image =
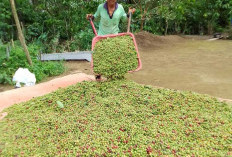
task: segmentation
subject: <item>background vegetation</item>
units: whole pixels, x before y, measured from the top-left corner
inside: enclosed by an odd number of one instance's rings
[[[99,4],[104,2],[106,0],[45,0],[15,0],[17,11],[21,25],[27,44],[31,44],[37,47],[36,51],[32,50],[31,55],[39,54],[39,52],[48,53],[81,50],[89,50],[91,47],[91,41],[94,36],[90,24],[85,18],[87,13],[95,13],[96,10]],[[154,34],[162,35],[171,34],[197,34],[199,35],[212,34],[216,32],[226,32],[230,33],[232,39],[232,32],[230,24],[230,20],[232,17],[232,0],[158,0],[118,0],[124,7],[127,12],[129,7],[135,7],[137,10],[132,19],[131,31],[136,32],[144,30]],[[9,0],[1,0],[0,5],[0,47],[1,55],[0,70],[1,68],[0,80],[6,80],[1,82],[8,82],[5,75],[11,77],[13,70],[17,69],[16,63],[10,62],[12,60],[18,57],[23,51],[18,48],[12,51],[10,56],[15,55],[8,61],[7,66],[11,66],[15,65],[14,69],[8,67],[6,72],[3,65],[4,61],[4,56],[7,46],[5,45],[18,39],[16,26],[12,14]],[[126,23],[120,24],[121,31],[126,31]],[[98,27],[98,22],[95,20],[95,26]],[[17,65],[24,62],[22,59]],[[47,76],[51,74],[43,74]],[[59,71],[62,71],[63,67]]]
[[[52,93],[11,107],[5,111],[9,114],[0,122],[0,155],[5,156],[81,156],[119,156],[123,154],[127,156],[211,156],[231,156],[231,126],[232,122],[231,107],[227,104],[220,102],[215,98],[190,92],[182,92],[174,90],[155,88],[124,80],[120,81],[96,82],[83,82],[67,88],[58,90]],[[25,67],[35,74],[38,81],[47,76],[60,74],[64,70],[61,62],[40,62],[38,59],[40,51],[49,53],[65,51],[84,50],[90,49],[90,45],[93,34],[89,23],[85,18],[85,14],[95,12],[97,7],[104,0],[16,0],[18,13],[34,66],[29,66],[22,49],[17,42],[12,41],[17,40],[16,29],[8,0],[1,0],[0,8],[0,83],[11,83],[11,77],[18,67]],[[136,7],[137,11],[133,17],[132,32],[144,30],[156,34],[211,34],[215,32],[223,32],[229,25],[232,6],[232,0],[123,0],[118,0],[128,11],[128,7]],[[15,43],[14,49],[9,50],[8,46],[10,42]],[[6,48],[10,53],[10,58],[6,54]],[[119,26],[124,30],[125,24]]]
[[[26,68],[28,68],[30,72],[34,73],[36,77],[36,81],[38,82],[45,78],[49,76],[55,76],[60,74],[64,72],[65,69],[62,63],[63,62],[42,62],[38,59],[40,56],[39,52],[39,48],[38,46],[34,44],[30,44],[28,48],[29,49],[33,64],[34,65],[30,66],[26,59],[25,55],[23,51],[23,50],[18,42],[15,43],[15,48],[12,48],[10,52],[10,57],[7,57],[6,53],[5,53],[4,49],[7,45],[0,45],[1,49],[0,50],[0,84],[12,84],[12,78],[14,74],[19,67]]]
[[[36,41],[43,44],[45,46],[43,50],[47,52],[83,50],[90,49],[90,45],[93,34],[89,23],[85,18],[86,13],[94,13],[100,3],[104,2],[104,0],[82,0],[78,1],[72,0],[15,0],[18,13],[27,42],[32,42]],[[198,34],[202,35],[207,34],[211,34],[215,32],[221,32],[230,25],[230,20],[232,13],[232,0],[160,0],[118,0],[119,3],[122,3],[127,12],[128,7],[134,7],[138,10],[133,17],[132,30],[134,32],[144,30],[156,34]],[[11,39],[17,40],[15,23],[12,16],[10,5],[8,0],[2,0],[0,3],[0,37],[3,42],[7,42]]]

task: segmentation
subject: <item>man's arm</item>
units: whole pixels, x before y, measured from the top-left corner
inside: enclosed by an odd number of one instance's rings
[[[129,8],[128,13],[128,14],[126,14],[124,9],[122,6],[122,20],[124,21],[128,20],[126,19],[129,18],[129,14],[131,13],[133,14],[136,10],[135,8]]]
[[[97,10],[94,15],[90,14],[88,14],[86,15],[86,19],[89,20],[91,18],[93,20],[100,17],[100,9],[101,5],[99,5]]]

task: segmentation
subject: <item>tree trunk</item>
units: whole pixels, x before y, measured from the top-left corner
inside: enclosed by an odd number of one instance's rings
[[[141,19],[140,31],[143,31],[144,21],[144,19]]]
[[[168,27],[168,20],[166,20],[166,24],[165,33],[165,37],[167,35]]]
[[[11,39],[11,44],[14,49],[15,47],[15,45],[13,39]]]
[[[25,34],[25,29],[23,23],[24,22],[20,22],[22,31],[23,36],[25,37],[26,33]]]
[[[15,21],[18,33],[18,36],[21,44],[23,48],[27,58],[27,60],[30,66],[31,64],[32,66],[32,62],[27,46],[25,42],[25,39],[22,32],[22,29],[21,29],[18,17],[16,10],[15,4],[14,0],[10,0],[12,11]]]
[[[211,21],[208,21],[208,35],[212,35],[213,33],[213,26]]]
[[[175,33],[178,34],[177,25],[176,21],[175,23],[174,21]]]
[[[140,30],[141,31],[143,31],[144,25],[146,18],[147,9],[145,7],[144,12],[141,6],[141,12],[143,12],[141,19]]]
[[[185,21],[183,32],[182,30],[182,34],[185,34],[187,27],[187,23]]]

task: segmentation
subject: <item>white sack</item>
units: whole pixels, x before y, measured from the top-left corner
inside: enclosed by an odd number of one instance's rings
[[[13,81],[16,82],[16,87],[21,87],[20,83],[24,83],[26,87],[27,86],[31,86],[35,85],[36,81],[35,74],[31,73],[27,68],[19,68],[15,73],[13,77]]]

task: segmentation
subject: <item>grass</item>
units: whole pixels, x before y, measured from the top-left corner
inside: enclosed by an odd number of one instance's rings
[[[66,89],[61,89],[48,95],[34,99],[30,101],[13,106],[5,111],[8,112],[8,116],[3,119],[0,123],[0,156],[14,156],[18,155],[33,156],[122,156],[160,156],[164,155],[177,156],[230,156],[232,150],[231,145],[232,119],[231,108],[228,104],[219,102],[215,98],[190,92],[181,92],[172,90],[155,88],[148,86],[140,85],[130,81],[122,80],[121,81],[101,82],[85,82],[79,83]],[[64,106],[60,105],[60,101]]]

